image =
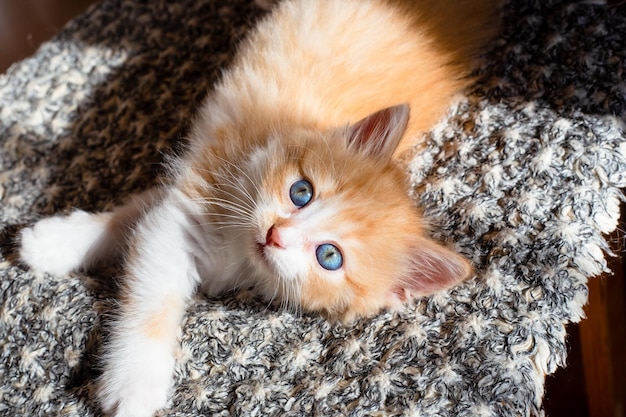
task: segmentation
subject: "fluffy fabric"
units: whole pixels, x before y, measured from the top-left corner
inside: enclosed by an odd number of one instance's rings
[[[430,133],[426,148],[405,157],[414,185],[414,197],[423,206],[437,239],[453,245],[474,262],[478,276],[453,291],[412,303],[399,313],[386,313],[345,327],[314,315],[298,316],[262,302],[245,290],[215,299],[195,298],[184,324],[175,377],[177,387],[166,415],[344,416],[379,415],[477,416],[482,415],[541,416],[544,377],[566,363],[565,324],[582,319],[587,279],[607,270],[604,254],[609,248],[602,235],[615,229],[619,216],[620,188],[626,186],[626,141],[623,130],[626,21],[600,1],[580,3],[536,0],[506,4],[502,36],[486,55],[477,85],[451,109],[449,116]],[[92,390],[109,312],[115,310],[115,266],[94,276],[53,277],[31,272],[11,261],[11,240],[19,227],[43,216],[71,209],[104,210],[157,181],[165,155],[184,143],[190,117],[234,51],[237,40],[264,10],[264,1],[209,1],[149,2],[104,0],[76,19],[31,58],[13,66],[0,80],[0,220],[2,224],[2,256],[0,260],[0,414],[5,415],[99,416]]]

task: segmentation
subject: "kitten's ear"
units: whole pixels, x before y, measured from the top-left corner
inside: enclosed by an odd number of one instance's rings
[[[397,147],[407,127],[410,110],[408,104],[403,104],[384,109],[376,112],[348,127],[347,138],[349,148],[354,148],[369,155],[383,159],[389,159]]]
[[[410,269],[394,291],[394,296],[404,300],[408,294],[416,296],[426,296],[450,288],[468,278],[472,273],[472,268],[468,260],[446,247],[436,242],[426,238],[419,238],[414,246],[412,255]]]

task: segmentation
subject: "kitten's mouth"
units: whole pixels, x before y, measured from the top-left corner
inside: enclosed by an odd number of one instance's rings
[[[267,252],[269,247],[284,249],[284,247],[279,235],[274,226],[273,226],[267,231],[265,242],[255,241],[256,245],[257,252],[262,260],[264,264],[273,270],[274,268],[274,264],[268,256]]]
[[[259,242],[256,242],[257,253],[262,257],[265,258],[264,250],[265,246],[265,245]]]
[[[271,267],[271,263],[266,253],[266,246],[264,243],[256,242],[256,251],[260,258],[266,266]]]

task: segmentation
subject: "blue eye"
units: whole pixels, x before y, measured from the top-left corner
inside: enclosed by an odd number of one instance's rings
[[[316,255],[318,262],[324,269],[333,271],[338,269],[342,267],[343,263],[343,257],[341,251],[335,246],[331,244],[327,243],[321,245],[317,247],[316,251]]]
[[[299,208],[303,207],[309,203],[312,199],[313,195],[313,187],[311,183],[307,180],[301,179],[292,184],[289,191],[290,198],[294,205]]]

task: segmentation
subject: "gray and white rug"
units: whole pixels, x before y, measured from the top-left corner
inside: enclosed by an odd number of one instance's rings
[[[409,304],[402,313],[385,313],[349,327],[330,323],[314,315],[299,316],[264,303],[245,290],[215,299],[195,298],[185,322],[176,372],[177,390],[165,415],[318,416],[541,416],[544,377],[566,363],[565,324],[582,319],[588,279],[607,270],[605,234],[615,229],[619,216],[620,188],[626,186],[626,139],[623,121],[626,110],[626,20],[601,1],[511,0],[505,7],[503,33],[489,48],[478,82],[431,133],[425,151],[408,158],[416,196],[433,225],[436,238],[454,245],[475,263],[478,276],[450,292]],[[0,416],[100,416],[92,394],[108,314],[115,308],[116,266],[92,276],[55,277],[32,272],[11,261],[11,239],[20,227],[43,216],[76,208],[100,211],[157,182],[166,156],[180,148],[191,116],[234,52],[235,44],[264,11],[264,0],[216,0],[104,0],[73,21],[30,58],[12,66],[0,81]]]

